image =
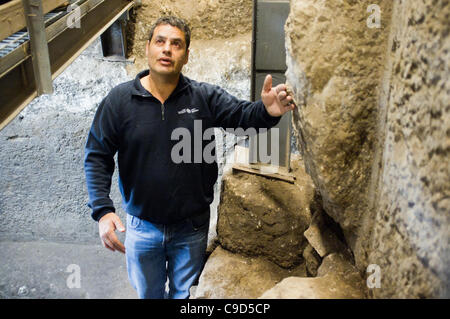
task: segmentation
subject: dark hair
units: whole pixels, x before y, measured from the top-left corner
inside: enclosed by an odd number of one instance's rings
[[[167,24],[178,28],[182,31],[184,32],[186,45],[186,50],[189,49],[191,32],[189,27],[187,24],[184,20],[174,16],[162,16],[152,25],[149,33],[149,37],[148,40],[151,41],[155,28],[160,25],[167,25]]]

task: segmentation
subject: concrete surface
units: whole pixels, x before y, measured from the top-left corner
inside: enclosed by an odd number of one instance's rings
[[[112,252],[102,247],[99,240],[98,245],[88,244],[58,243],[43,241],[20,242],[2,241],[0,245],[1,256],[0,279],[0,298],[29,299],[34,298],[55,299],[70,299],[74,298],[89,299],[93,298],[104,299],[113,299],[120,298],[124,299],[137,298],[137,294],[129,283],[127,275],[125,255],[117,252]],[[76,281],[77,269],[79,269],[79,289]]]

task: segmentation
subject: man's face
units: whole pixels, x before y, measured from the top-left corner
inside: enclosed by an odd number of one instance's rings
[[[170,25],[160,25],[155,28],[151,41],[147,41],[146,49],[146,53],[150,70],[150,73],[162,75],[178,75],[181,71],[183,66],[188,62],[189,50],[186,50],[186,44],[184,32],[178,28]]]

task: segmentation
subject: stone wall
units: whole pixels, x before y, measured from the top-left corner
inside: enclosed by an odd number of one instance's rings
[[[384,288],[374,291],[375,297],[450,297],[450,265],[449,236],[450,180],[449,165],[450,143],[450,85],[449,81],[450,41],[450,6],[448,1],[397,1],[394,7],[393,20],[386,75],[391,77],[386,83],[379,110],[379,128],[380,148],[374,164],[381,168],[374,176],[374,186],[368,195],[373,201],[373,215],[365,224],[366,229],[374,229],[370,237],[361,236],[359,253],[368,253],[367,263],[378,264],[382,270]],[[366,233],[363,227],[361,234]],[[365,245],[366,239],[370,245]]]
[[[449,44],[449,1],[376,1],[381,17],[379,28],[371,28],[372,14],[368,9],[375,1],[336,1],[291,0],[291,12],[286,25],[287,77],[299,108],[294,112],[293,123],[306,168],[322,196],[325,210],[342,228],[347,241],[354,253],[357,267],[364,274],[369,263],[380,266],[381,287],[369,290],[372,297],[448,297],[449,231],[449,177],[448,162],[449,140],[449,83],[448,54]]]
[[[360,275],[366,275],[367,266],[374,263],[380,267],[381,287],[368,290],[371,297],[449,297],[449,210],[450,202],[448,153],[450,145],[449,112],[449,24],[450,6],[447,0],[360,0],[291,0],[291,13],[286,24],[287,78],[298,106],[293,115],[293,124],[301,153],[301,162],[293,157],[293,167],[302,164],[312,180],[296,186],[320,192],[325,212],[339,224],[351,249]],[[191,1],[167,1],[145,1],[134,17],[130,47],[135,64],[125,67],[123,63],[102,61],[98,40],[54,81],[55,94],[38,97],[0,133],[0,175],[4,181],[0,186],[0,240],[39,240],[99,243],[97,225],[90,219],[82,165],[84,142],[97,105],[112,87],[131,78],[146,66],[144,46],[149,26],[162,13],[172,13],[187,19],[193,28],[190,62],[185,69],[187,76],[220,85],[239,97],[248,99],[251,33],[251,0],[201,0],[194,8]],[[256,297],[285,277],[297,275],[305,278],[285,280],[286,294],[283,285],[271,293],[277,297],[323,297],[321,284],[325,280],[305,277],[326,275],[324,269],[334,252],[323,252],[314,240],[322,230],[310,226],[311,218],[302,197],[298,196],[286,205],[286,216],[305,218],[293,224],[295,232],[289,232],[289,222],[277,217],[283,204],[268,210],[258,209],[254,198],[243,198],[241,188],[235,184],[235,199],[252,205],[244,217],[227,205],[219,225],[221,246],[257,257],[230,255],[218,247],[203,277],[217,275],[210,291],[218,287],[216,296],[225,296],[228,287],[218,286],[226,273],[224,260],[229,261],[230,269],[240,266],[237,272],[230,273],[229,295]],[[277,183],[256,182],[250,178],[239,178],[250,194],[257,188],[272,199],[285,199],[296,192],[281,194],[271,190]],[[370,28],[367,23],[372,13],[367,10],[374,3],[381,9],[380,28]],[[123,217],[115,174],[111,195]],[[244,228],[235,227],[233,232],[223,224],[229,216],[236,218]],[[312,282],[318,282],[318,290],[311,294],[295,294]],[[274,253],[284,253],[283,247],[291,248],[293,259],[288,262]],[[242,230],[254,232],[245,235],[253,241],[235,240]],[[299,269],[292,272],[278,267],[299,264]],[[248,285],[246,289],[234,285],[243,278]],[[218,133],[218,144],[233,145],[225,141]],[[211,297],[207,289],[200,287],[204,297]],[[348,274],[356,278],[356,274],[352,269]],[[285,241],[270,240],[281,236]]]
[[[371,1],[291,1],[291,12],[286,24],[287,68],[288,83],[293,87],[298,108],[294,113],[293,124],[304,155],[305,164],[309,173],[320,190],[327,213],[340,223],[350,245],[354,246],[355,238],[365,203],[354,198],[364,198],[364,192],[370,178],[376,127],[376,117],[378,105],[377,95],[385,58],[389,22],[384,20],[381,29],[369,29],[366,25],[366,9]],[[388,0],[379,3],[388,18],[392,1]]]

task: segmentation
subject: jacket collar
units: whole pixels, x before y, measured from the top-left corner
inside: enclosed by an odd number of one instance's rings
[[[135,78],[133,82],[132,91],[132,95],[138,95],[144,97],[150,97],[153,95],[145,89],[142,85],[140,81],[141,78],[148,75],[149,73],[149,68],[138,73]],[[180,73],[180,77],[177,85],[175,89],[172,93],[171,95],[173,95],[183,90],[187,87],[189,86],[189,82],[187,78]]]

